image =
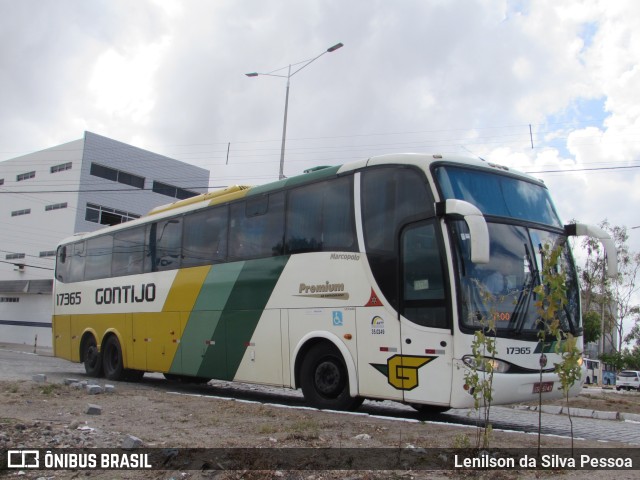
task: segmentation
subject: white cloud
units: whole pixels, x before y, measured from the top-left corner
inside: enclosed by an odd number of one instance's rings
[[[130,118],[135,124],[144,125],[148,122],[148,117],[155,104],[156,98],[156,92],[154,86],[155,75],[161,60],[170,43],[170,38],[165,36],[157,42],[137,45],[133,48],[126,48],[119,51],[114,48],[110,48],[105,51],[96,59],[88,86],[89,91],[95,98],[96,107],[107,114],[115,121]]]
[[[292,0],[146,1],[40,2],[27,0],[0,4],[0,56],[3,62],[0,86],[7,93],[0,114],[0,138],[6,158],[80,137],[84,128],[210,168],[217,184],[263,182],[277,177],[285,90],[285,79],[244,77],[248,71],[270,71],[314,56],[340,40],[346,47],[324,56],[291,79],[285,172],[290,175],[317,164],[334,164],[390,151],[470,152],[526,171],[559,170],[563,172],[537,174],[549,184],[564,219],[581,218],[596,223],[606,216],[615,224],[640,224],[633,203],[637,204],[640,187],[637,170],[570,173],[571,169],[640,164],[640,3],[634,1],[570,0],[505,1],[495,0],[425,2],[421,0],[394,2],[375,0],[300,2]],[[589,99],[603,99],[607,120],[592,124],[575,105]],[[533,125],[534,150],[529,135],[529,123]]]

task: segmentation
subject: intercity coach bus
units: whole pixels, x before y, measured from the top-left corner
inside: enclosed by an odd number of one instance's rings
[[[616,269],[611,239],[599,228],[578,224],[562,226],[544,183],[532,177],[486,161],[438,155],[401,154],[380,156],[340,166],[313,168],[302,175],[255,187],[234,186],[156,208],[142,218],[67,239],[58,246],[54,290],[53,339],[55,356],[83,363],[88,375],[116,380],[141,378],[144,372],[160,372],[170,379],[204,382],[214,379],[299,388],[310,405],[330,409],[354,409],[366,398],[396,400],[426,412],[473,406],[474,400],[464,374],[474,362],[472,355],[473,334],[484,326],[489,315],[494,317],[497,352],[493,358],[493,404],[527,401],[539,396],[561,396],[560,387],[554,368],[559,356],[538,341],[539,324],[533,288],[542,282],[543,244],[562,248],[558,268],[566,277],[568,303],[558,316],[563,330],[582,339],[578,279],[567,240],[570,235],[596,235],[609,250],[609,273]],[[541,355],[547,355],[547,364],[541,368]],[[496,300],[487,304],[486,290]]]

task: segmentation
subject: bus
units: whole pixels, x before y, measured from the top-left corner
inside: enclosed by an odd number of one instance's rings
[[[394,400],[428,413],[473,406],[475,400],[464,375],[474,363],[471,341],[490,314],[495,316],[497,353],[493,359],[493,404],[530,401],[543,392],[546,397],[560,397],[558,377],[553,371],[558,355],[538,341],[538,324],[533,287],[541,282],[542,245],[550,243],[562,248],[559,267],[566,276],[568,303],[559,316],[563,329],[582,340],[578,279],[567,238],[576,235],[595,235],[609,250],[613,243],[603,230],[582,224],[562,226],[543,181],[490,162],[457,156],[401,154],[374,157],[343,165],[311,169],[297,176],[255,187],[234,186],[156,208],[141,218],[67,239],[57,246],[53,321],[54,355],[83,364],[88,375],[115,380],[138,380],[146,372],[159,372],[173,380],[203,382],[215,379],[301,389],[306,402],[321,409],[356,409],[364,399]],[[498,300],[490,305],[482,298],[484,281]],[[615,254],[608,268],[615,271]]]
[[[601,361],[584,357],[583,362],[585,366],[586,371],[585,382],[588,385],[594,384],[597,385],[602,385],[603,379],[603,370]]]

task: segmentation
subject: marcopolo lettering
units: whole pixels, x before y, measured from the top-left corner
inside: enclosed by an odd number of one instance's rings
[[[357,261],[361,258],[359,254],[350,254],[336,253],[332,253],[330,257],[331,260],[353,260]]]
[[[138,286],[134,285],[129,285],[114,287],[100,288],[96,289],[95,296],[95,303],[98,305],[104,305],[128,303],[134,303],[151,302],[155,301],[156,295],[156,287],[153,282],[148,284],[142,284]]]

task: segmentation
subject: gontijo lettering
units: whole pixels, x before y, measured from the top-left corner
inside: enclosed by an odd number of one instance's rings
[[[153,283],[138,285],[127,285],[120,287],[97,288],[95,294],[95,304],[102,305],[129,303],[134,303],[151,302],[155,301],[156,295],[156,285]]]

